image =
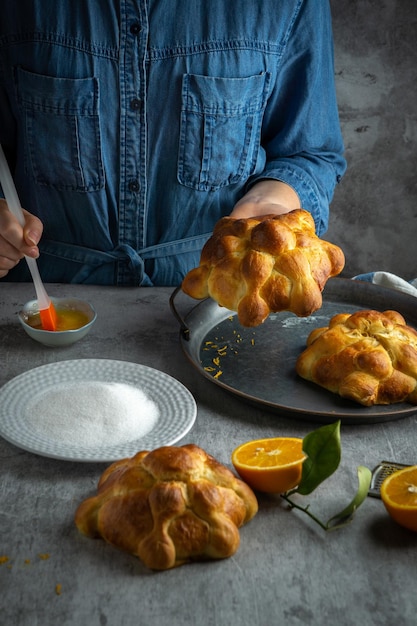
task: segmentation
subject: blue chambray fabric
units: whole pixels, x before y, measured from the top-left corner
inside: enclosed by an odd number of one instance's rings
[[[178,285],[187,271],[198,264],[201,249],[219,218],[230,212],[236,202],[257,179],[272,178],[286,182],[298,192],[303,207],[312,213],[319,236],[327,229],[329,203],[346,167],[335,96],[331,19],[328,0],[209,0],[73,0],[70,4],[53,0],[5,0],[0,15],[0,140],[9,159],[23,207],[41,217],[44,227],[39,264],[44,281],[137,285]],[[25,264],[21,264],[7,276],[9,280],[29,280]]]

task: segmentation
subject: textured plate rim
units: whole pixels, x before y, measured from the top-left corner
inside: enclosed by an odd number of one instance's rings
[[[69,461],[90,462],[110,462],[131,456],[140,450],[151,449],[165,445],[172,445],[186,435],[195,423],[197,412],[196,402],[190,391],[177,379],[166,373],[146,365],[121,360],[99,359],[75,359],[45,364],[26,371],[11,379],[0,388],[0,436],[10,443],[26,451],[50,458]],[[160,416],[153,428],[143,436],[123,444],[108,446],[87,447],[62,445],[38,436],[35,430],[24,423],[24,417],[21,413],[30,398],[25,396],[25,386],[35,381],[42,385],[42,378],[46,374],[50,376],[48,386],[55,382],[85,381],[88,374],[90,381],[113,382],[124,382],[138,388],[148,394],[152,390],[152,398],[158,406]],[[163,430],[167,424],[172,429],[165,435]]]

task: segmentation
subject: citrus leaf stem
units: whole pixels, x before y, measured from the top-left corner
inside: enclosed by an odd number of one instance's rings
[[[356,511],[366,498],[370,485],[372,474],[370,470],[364,466],[358,466],[358,472],[359,486],[353,500],[339,513],[333,516],[325,523],[311,513],[309,504],[305,507],[300,506],[290,499],[290,496],[298,492],[296,488],[280,496],[289,504],[290,508],[295,508],[305,513],[323,529],[326,531],[339,529],[351,522]]]
[[[289,497],[290,493],[294,493],[295,490],[286,494],[281,494],[281,498],[283,498],[289,505],[292,510],[294,508],[301,511],[305,513],[314,521],[324,530],[327,531],[328,529],[326,524],[325,524],[313,514],[309,511],[309,505],[303,507],[299,505],[292,501]]]

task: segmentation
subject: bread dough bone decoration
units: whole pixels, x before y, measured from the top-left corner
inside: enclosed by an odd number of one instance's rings
[[[316,236],[314,221],[310,213],[301,208],[286,214],[239,219],[226,216],[218,221],[210,238],[203,247],[199,267],[192,269],[183,279],[182,290],[188,295],[197,299],[212,298],[221,306],[237,312],[239,321],[243,326],[254,327],[262,323],[271,312],[290,311],[301,317],[307,317],[322,306],[322,291],[328,279],[339,274],[344,267],[345,259],[342,250],[337,246]]]

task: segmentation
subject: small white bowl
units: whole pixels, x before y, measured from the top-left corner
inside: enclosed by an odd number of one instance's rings
[[[88,322],[83,326],[78,329],[61,331],[51,331],[34,328],[28,324],[29,317],[39,313],[38,302],[34,300],[27,302],[18,314],[18,317],[25,331],[31,338],[48,347],[61,347],[68,346],[80,340],[89,332],[95,321],[97,316],[96,312],[88,302],[77,298],[50,298],[56,310],[75,310],[83,312],[88,317]]]

